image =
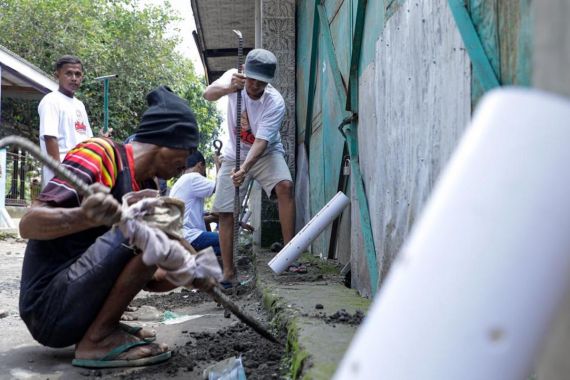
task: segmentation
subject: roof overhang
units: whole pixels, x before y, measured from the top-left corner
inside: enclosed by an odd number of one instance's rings
[[[54,91],[58,89],[58,83],[41,70],[9,50],[1,46],[0,47],[1,92],[2,97],[22,98],[29,99],[39,99],[49,92]]]
[[[237,66],[237,50],[238,40],[233,30],[239,30],[242,34],[244,41],[244,56],[255,47],[255,1],[249,0],[191,0],[192,8],[197,30],[193,35],[203,63],[208,83],[211,83],[221,76],[225,71]]]

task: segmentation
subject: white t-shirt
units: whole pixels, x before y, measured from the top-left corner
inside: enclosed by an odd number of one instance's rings
[[[57,138],[59,147],[60,159],[62,161],[67,153],[79,143],[93,136],[84,104],[75,97],[71,98],[58,91],[54,91],[43,97],[38,107],[38,111],[40,119],[40,146],[42,151],[47,153],[45,143],[45,136],[52,136]],[[48,168],[44,166],[42,179],[43,187],[53,177],[53,173]]]
[[[170,196],[179,199],[185,203],[185,208],[183,228],[184,238],[190,243],[196,239],[202,232],[206,231],[204,219],[204,199],[212,195],[215,189],[215,181],[209,179],[198,173],[193,172],[182,175],[173,186],[170,192]]]
[[[251,147],[255,138],[266,140],[268,143],[263,155],[278,153],[285,154],[279,131],[285,115],[285,103],[280,93],[269,83],[265,89],[263,94],[259,99],[255,100],[250,98],[244,88],[242,91],[242,113],[246,111],[251,129],[247,130],[242,129],[240,151],[240,161],[244,161]],[[235,160],[237,93],[232,93],[228,95],[227,123],[228,127],[228,138],[223,147],[222,154],[225,159],[231,160]],[[216,82],[227,87],[231,81],[232,75],[237,72],[237,69],[233,69],[226,71]]]

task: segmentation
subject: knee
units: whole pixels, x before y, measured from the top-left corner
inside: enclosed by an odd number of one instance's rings
[[[275,188],[275,192],[278,198],[286,198],[293,199],[294,197],[294,186],[292,182],[287,180],[285,180],[278,183]]]

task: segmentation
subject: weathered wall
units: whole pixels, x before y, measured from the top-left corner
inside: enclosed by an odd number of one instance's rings
[[[530,0],[468,0],[468,9],[484,49],[497,78],[501,85],[515,85],[529,86],[531,81],[531,70],[532,66],[531,51],[532,19],[530,9]],[[477,78],[472,76],[472,99],[474,105],[485,92]]]
[[[568,97],[570,96],[570,76],[568,72],[570,67],[570,11],[570,3],[566,0],[556,0],[547,2],[533,1],[532,9],[534,17],[533,80],[533,86]],[[545,349],[537,364],[537,380],[554,380],[567,378],[570,371],[570,362],[567,355],[570,350],[570,290],[568,290],[559,313],[546,340]]]
[[[295,120],[295,82],[290,79],[295,77],[295,43],[296,39],[295,30],[295,0],[261,0],[256,6],[256,11],[260,16],[258,27],[256,31],[256,36],[261,37],[261,41],[256,41],[256,45],[273,52],[277,57],[278,65],[275,77],[272,83],[280,92],[285,100],[286,108],[286,114],[280,131],[285,151],[285,157],[294,179],[295,176],[296,131]],[[257,235],[255,241],[262,246],[268,246],[273,242],[282,240],[276,200],[269,200],[265,194],[256,193],[255,198],[261,199],[260,221],[261,231]],[[257,187],[255,191],[261,191]]]
[[[412,1],[405,2],[386,23],[383,34],[376,44],[376,59],[364,71],[360,79],[359,140],[361,168],[368,198],[381,279],[387,272],[393,258],[397,253],[423,207],[442,168],[446,163],[470,118],[470,75],[469,60],[449,9],[446,0],[420,2]],[[353,249],[354,259],[363,266],[365,262],[361,255],[362,249]],[[353,246],[358,245],[359,241],[353,241]],[[353,222],[357,220],[354,213]]]
[[[533,86],[563,95],[570,96],[570,2],[566,0],[553,0],[546,2],[534,1],[532,7],[535,20],[534,24],[533,71]]]
[[[472,104],[476,104],[483,92],[478,78],[472,75],[471,63],[447,0],[369,0],[367,4],[359,67],[358,145],[365,190],[369,205],[373,235],[381,281],[414,223],[470,118]],[[323,2],[332,40],[333,62],[328,54],[331,50],[321,24],[314,15],[315,1],[298,1],[297,23],[297,137],[306,146],[309,163],[310,214],[314,215],[341,186],[342,178],[340,174],[344,143],[336,128],[347,114],[342,100],[348,86],[350,57],[355,26],[357,0],[332,0]],[[531,19],[530,0],[465,0],[466,5],[499,83],[529,85],[531,68],[530,51]],[[359,216],[361,208],[352,191],[350,227],[345,220],[337,231],[327,230],[316,239],[312,247],[314,254],[337,253],[337,257],[342,257],[341,249],[351,249],[353,286],[366,295],[370,290]],[[345,228],[350,228],[351,243],[349,247],[338,246],[339,237],[347,236]],[[317,31],[315,63],[311,66],[312,36]],[[314,69],[315,84],[310,85],[311,68]]]
[[[278,67],[273,84],[281,93],[285,101],[287,112],[281,130],[282,141],[286,152],[287,163],[293,174],[295,169],[295,83],[293,79],[295,75],[295,0],[261,0],[261,46],[275,54],[278,61]]]

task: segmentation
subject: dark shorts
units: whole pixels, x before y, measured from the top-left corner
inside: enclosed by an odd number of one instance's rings
[[[134,256],[133,250],[127,246],[127,241],[118,229],[111,229],[100,237],[74,262],[66,269],[60,272],[52,279],[36,301],[31,312],[22,316],[34,338],[43,345],[51,347],[63,347],[78,343],[82,338],[102,307],[118,277],[126,265]]]

